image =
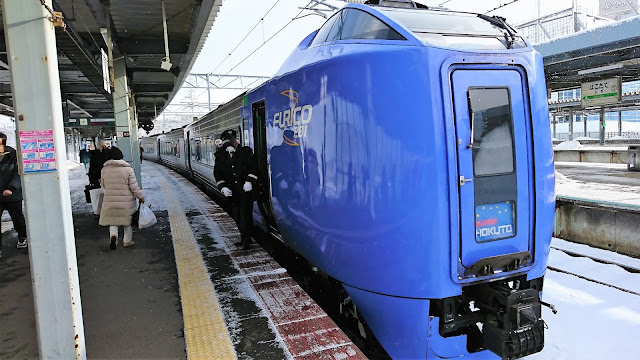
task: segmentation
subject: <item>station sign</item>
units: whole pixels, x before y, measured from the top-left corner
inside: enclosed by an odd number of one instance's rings
[[[637,9],[638,9],[638,0],[599,0],[599,15],[608,19],[615,20],[621,20],[633,16],[638,15]]]
[[[622,90],[621,77],[616,77],[590,82],[582,83],[581,92],[581,102],[583,107],[590,106],[594,106],[619,103],[621,99]]]

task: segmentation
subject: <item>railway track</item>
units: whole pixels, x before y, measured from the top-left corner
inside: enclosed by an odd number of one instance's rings
[[[640,273],[640,267],[639,267],[610,260],[600,257],[586,254],[575,251],[557,247],[551,245],[551,249],[562,252],[570,256],[590,259],[596,262],[609,265],[614,265],[619,267],[630,273]],[[564,269],[554,266],[546,266],[549,270],[566,274],[591,282],[616,289],[620,291],[635,295],[640,297],[640,292],[627,289],[623,287],[602,281]]]

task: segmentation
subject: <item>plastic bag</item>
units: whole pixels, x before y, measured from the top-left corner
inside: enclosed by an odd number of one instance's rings
[[[151,226],[157,223],[157,220],[153,212],[150,208],[150,207],[145,204],[140,205],[139,220],[138,225],[140,229],[146,228]]]
[[[91,204],[95,215],[99,215],[100,214],[103,201],[104,197],[104,190],[101,188],[97,188],[99,189],[94,189],[90,190]]]

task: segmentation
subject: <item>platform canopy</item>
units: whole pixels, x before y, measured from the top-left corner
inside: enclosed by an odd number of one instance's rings
[[[165,48],[161,0],[53,0],[53,10],[62,12],[67,29],[56,28],[56,36],[61,87],[63,104],[68,104],[68,118],[114,119],[112,95],[104,89],[102,51],[107,52],[107,28],[111,32],[113,43],[113,59],[125,57],[128,81],[140,122],[151,120],[169,103],[183,83],[207,37],[223,0],[164,0],[166,11],[171,69],[167,71],[160,68],[162,60],[165,56]],[[0,12],[0,110],[0,114],[13,116],[10,78],[2,17]],[[84,130],[96,129],[95,125]]]
[[[576,33],[535,45],[535,49],[543,55],[547,85],[550,90],[556,90],[580,87],[581,83],[620,76],[623,82],[640,80],[640,17],[635,17],[623,21]]]

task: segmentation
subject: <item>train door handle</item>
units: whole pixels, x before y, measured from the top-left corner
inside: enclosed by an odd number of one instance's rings
[[[268,173],[269,191],[269,201],[272,201],[273,197],[272,184],[272,179],[271,166],[272,165],[268,164]]]
[[[459,179],[459,185],[462,186],[469,182],[473,181],[472,180],[471,178],[468,179],[463,176],[460,176]]]

